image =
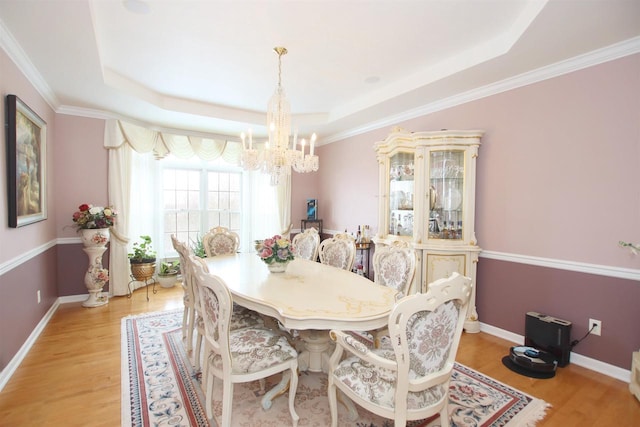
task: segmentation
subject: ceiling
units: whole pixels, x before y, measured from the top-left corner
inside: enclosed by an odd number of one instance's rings
[[[507,81],[526,81],[522,77],[570,60],[579,69],[579,58],[602,49],[627,54],[640,51],[640,1],[634,0],[325,0],[289,1],[269,0],[0,0],[0,44],[57,113],[94,117],[115,117],[167,131],[235,136],[251,127],[256,135],[265,134],[266,106],[278,80],[278,58],[272,48],[283,45],[290,52],[282,58],[282,83],[291,104],[294,126],[302,134],[317,131],[320,144],[390,124],[455,100]]]

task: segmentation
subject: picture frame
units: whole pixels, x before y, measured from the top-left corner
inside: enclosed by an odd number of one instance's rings
[[[46,122],[40,117],[16,95],[7,95],[6,99],[7,119],[7,149],[8,217],[9,227],[15,228],[20,227],[47,219],[47,215],[46,142]]]
[[[307,199],[307,220],[317,220],[318,218],[317,203],[317,199]]]

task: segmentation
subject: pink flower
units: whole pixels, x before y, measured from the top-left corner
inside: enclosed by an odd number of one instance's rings
[[[260,255],[261,258],[264,259],[270,258],[273,254],[273,250],[269,247],[264,247],[261,252]]]

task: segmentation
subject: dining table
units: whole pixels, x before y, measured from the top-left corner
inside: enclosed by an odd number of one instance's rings
[[[300,371],[327,372],[329,358],[333,348],[329,335],[330,330],[370,331],[387,326],[389,315],[399,294],[395,289],[379,285],[358,274],[314,261],[296,258],[288,263],[285,271],[280,273],[271,272],[255,251],[204,258],[210,273],[220,277],[229,288],[234,302],[280,322],[285,329],[298,331],[305,346],[298,357]],[[265,396],[262,403],[266,410],[271,406],[271,399],[281,391],[288,381],[283,378],[282,386],[271,390]]]

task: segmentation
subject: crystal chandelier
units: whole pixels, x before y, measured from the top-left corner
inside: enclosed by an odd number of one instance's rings
[[[287,49],[283,47],[276,47],[272,49],[278,54],[278,84],[274,94],[269,101],[267,115],[268,140],[264,145],[264,149],[258,150],[254,145],[251,129],[248,133],[248,142],[245,133],[241,134],[243,148],[241,158],[242,167],[246,170],[257,170],[270,175],[271,185],[278,185],[282,180],[291,174],[291,169],[300,173],[306,173],[319,170],[319,157],[313,153],[316,137],[315,132],[311,137],[309,143],[309,153],[305,154],[306,139],[301,139],[299,150],[296,131],[291,139],[291,119],[290,106],[281,83],[281,60],[283,55],[287,54]]]

